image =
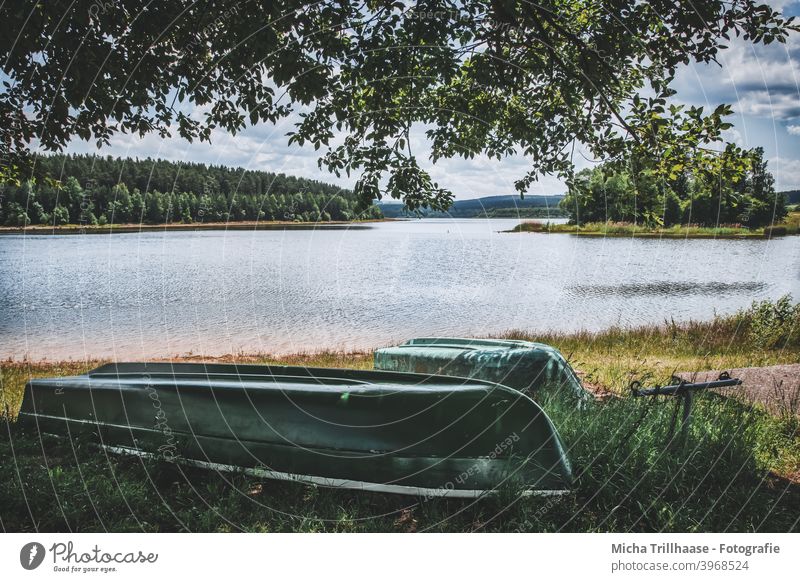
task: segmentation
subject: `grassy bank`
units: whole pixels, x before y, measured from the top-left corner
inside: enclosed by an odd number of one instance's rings
[[[677,225],[670,227],[653,228],[629,223],[601,222],[586,223],[579,226],[574,224],[553,224],[548,222],[534,221],[523,222],[507,232],[552,233],[565,233],[584,236],[608,236],[623,237],[630,236],[648,238],[768,238],[779,236],[800,234],[800,212],[791,212],[783,223],[766,228],[750,229],[746,227],[737,226],[704,227],[692,225]]]
[[[131,458],[108,456],[85,443],[51,439],[41,442],[12,422],[1,428],[0,455],[5,470],[0,478],[0,521],[4,530],[141,531],[798,531],[800,448],[797,409],[773,416],[758,408],[709,394],[698,399],[688,440],[670,439],[669,428],[674,410],[672,402],[613,397],[581,411],[553,397],[543,404],[562,434],[578,476],[574,493],[561,498],[517,498],[515,491],[501,491],[497,496],[476,501],[420,500],[408,497],[340,491],[211,472]],[[624,396],[630,379],[664,383],[674,371],[726,368],[800,362],[800,308],[787,303],[760,305],[738,315],[705,322],[610,330],[595,334],[533,334],[513,331],[506,335],[544,341],[559,347],[590,383]],[[26,378],[83,372],[100,362],[60,363],[2,363],[2,396],[11,417],[18,408]],[[314,366],[372,367],[370,353],[322,353],[275,359],[266,356],[232,357],[224,359],[252,362],[276,362]]]

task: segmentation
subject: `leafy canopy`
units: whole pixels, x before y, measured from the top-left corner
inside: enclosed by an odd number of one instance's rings
[[[117,132],[178,134],[189,140],[208,140],[216,127],[234,134],[249,124],[276,121],[298,111],[300,120],[289,141],[321,149],[320,165],[333,172],[359,175],[356,190],[364,202],[387,193],[412,207],[446,208],[453,196],[433,182],[411,149],[410,131],[415,125],[426,130],[434,158],[524,155],[532,166],[516,183],[521,193],[544,172],[570,178],[575,144],[584,144],[596,158],[619,160],[645,152],[659,161],[657,171],[668,175],[689,165],[707,163],[709,143],[719,141],[730,107],[722,105],[712,112],[670,104],[675,68],[691,62],[712,62],[734,35],[756,43],[784,42],[796,25],[769,7],[750,0],[694,0],[691,4],[669,0],[475,0],[367,1],[143,0],[57,0],[45,2],[4,2],[0,8],[0,65],[6,78],[0,99],[1,167],[7,178],[16,179],[25,171],[25,153],[36,140],[44,150],[59,150],[74,136],[104,144]]]

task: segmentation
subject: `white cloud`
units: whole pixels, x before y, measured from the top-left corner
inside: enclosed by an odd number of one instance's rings
[[[677,98],[690,103],[715,106],[719,103],[731,103],[738,114],[785,120],[800,117],[800,34],[790,34],[786,43],[757,44],[734,37],[727,48],[718,55],[721,66],[716,64],[695,64],[681,68],[676,79]]]
[[[800,117],[800,96],[793,94],[776,93],[768,91],[751,91],[743,95],[738,102],[737,109],[741,114],[783,120],[796,118]]]
[[[797,0],[767,0],[765,3],[775,9],[783,11],[788,7],[798,3]]]
[[[789,134],[794,135],[800,136],[800,125],[790,125],[786,127]]]
[[[768,167],[770,171],[776,179],[776,191],[800,189],[800,159],[792,159],[780,157],[769,159]]]

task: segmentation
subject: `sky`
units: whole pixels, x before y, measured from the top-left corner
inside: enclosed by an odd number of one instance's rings
[[[779,191],[800,188],[800,34],[793,34],[786,44],[755,45],[734,38],[719,58],[721,64],[691,65],[679,71],[674,87],[678,91],[675,101],[713,109],[722,102],[733,105],[733,128],[723,137],[744,147],[763,147]],[[178,137],[163,139],[154,134],[142,138],[121,134],[113,137],[110,145],[98,151],[90,142],[72,141],[66,151],[77,153],[97,152],[104,155],[163,158],[175,161],[193,161],[270,171],[317,179],[351,188],[356,178],[338,177],[318,168],[319,152],[308,146],[287,145],[287,132],[294,128],[297,117],[289,117],[274,125],[263,124],[248,128],[234,137],[218,130],[213,133],[211,143],[189,143]],[[424,166],[440,186],[450,189],[458,199],[515,193],[514,181],[524,176],[529,165],[523,156],[514,156],[498,161],[485,158],[441,160]],[[528,194],[543,195],[562,194],[565,188],[561,181],[551,176],[545,176],[532,186]],[[411,138],[417,159],[424,160],[429,150],[421,128]],[[767,3],[783,10],[785,15],[800,15],[800,1],[773,0]],[[591,166],[592,162],[576,156],[577,168]]]

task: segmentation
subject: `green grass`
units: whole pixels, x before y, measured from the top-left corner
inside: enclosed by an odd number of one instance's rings
[[[627,236],[661,238],[764,238],[764,229],[749,229],[745,227],[731,226],[724,226],[713,228],[690,225],[654,228],[623,222],[600,222],[586,223],[579,226],[574,224],[557,224],[528,221],[519,224],[508,232],[565,233],[584,236]]]
[[[578,477],[574,492],[561,498],[517,498],[515,491],[501,491],[495,497],[474,501],[435,499],[425,501],[409,497],[341,491],[258,479],[240,474],[222,474],[136,458],[108,456],[87,443],[45,437],[44,441],[12,422],[4,424],[0,441],[0,525],[8,531],[548,531],[797,531],[800,502],[800,444],[796,414],[774,416],[731,400],[709,394],[698,398],[688,439],[669,438],[674,402],[616,397],[580,410],[554,397],[542,402],[567,445]],[[556,345],[591,382],[624,396],[633,377],[649,383],[666,382],[673,371],[800,362],[800,342],[797,337],[799,308],[777,319],[770,314],[786,309],[774,304],[713,321],[611,330],[595,334],[528,334],[510,331],[508,336],[534,339]],[[11,417],[18,408],[26,378],[83,372],[99,363],[6,363],[2,363],[2,398]],[[319,366],[371,367],[369,353],[341,354],[326,352],[276,360],[266,356],[236,357],[236,361],[260,361]]]
[[[800,212],[790,212],[783,222],[772,227],[753,229],[736,225],[713,227],[704,227],[693,225],[677,225],[670,227],[660,227],[656,228],[624,222],[598,222],[586,223],[579,226],[574,224],[554,224],[549,222],[535,221],[522,222],[507,232],[516,233],[520,232],[537,233],[565,233],[584,236],[629,236],[651,238],[762,238],[770,236],[796,235],[800,230]]]

